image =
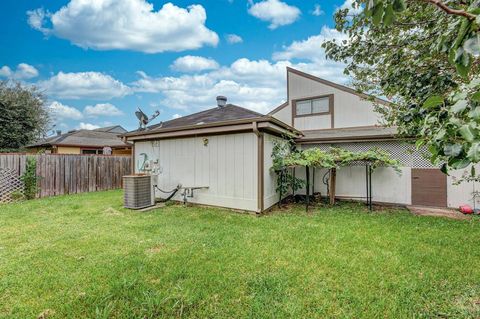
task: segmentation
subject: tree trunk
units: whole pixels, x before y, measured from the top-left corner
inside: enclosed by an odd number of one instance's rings
[[[329,197],[330,201],[330,205],[334,205],[335,203],[335,199],[336,181],[336,168],[331,168],[330,171],[330,192]]]

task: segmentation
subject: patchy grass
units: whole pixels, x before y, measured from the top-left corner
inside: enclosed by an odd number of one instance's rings
[[[477,245],[480,235],[478,220],[458,221],[439,218],[413,216],[401,210],[386,210],[369,214],[360,204],[343,204],[334,208],[318,208],[309,214],[303,213],[303,207],[298,207],[260,218],[234,213],[220,209],[174,206],[146,213],[122,209],[121,191],[114,191],[44,199],[0,207],[0,318],[156,318],[160,317],[229,318],[320,318],[331,317],[354,318],[410,318],[415,317],[476,318],[480,316],[480,250]]]

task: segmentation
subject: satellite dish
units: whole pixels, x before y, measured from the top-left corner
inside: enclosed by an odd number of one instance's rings
[[[142,110],[138,107],[136,112],[135,113],[136,116],[139,121],[139,128],[140,130],[144,130],[146,128],[147,124],[160,115],[160,111],[156,110],[153,115],[149,118],[148,117]]]

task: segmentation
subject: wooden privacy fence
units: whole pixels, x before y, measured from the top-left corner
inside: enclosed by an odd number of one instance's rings
[[[80,155],[55,154],[41,154],[37,155],[23,154],[10,154],[0,154],[0,170],[7,170],[12,171],[21,176],[25,170],[27,156],[34,156],[36,159],[36,173],[40,178],[38,184],[39,190],[37,196],[41,197],[97,191],[115,189],[122,187],[122,177],[131,173],[131,156],[125,156]]]

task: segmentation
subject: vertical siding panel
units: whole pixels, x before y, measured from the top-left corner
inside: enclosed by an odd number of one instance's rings
[[[220,196],[225,196],[226,194],[226,168],[225,164],[226,160],[226,137],[224,136],[218,136],[218,145],[217,150],[218,148],[217,159],[217,184],[218,190],[217,194]]]
[[[243,189],[244,185],[243,184],[243,167],[244,169],[243,160],[243,135],[234,135],[234,161],[235,165],[234,176],[234,196],[238,198],[244,198]]]
[[[249,134],[244,136],[244,148],[243,159],[245,170],[243,177],[244,191],[244,198],[249,199],[254,199],[253,194],[254,173],[255,173],[252,161],[253,157],[253,152],[255,145],[251,142],[253,142],[253,134]]]

